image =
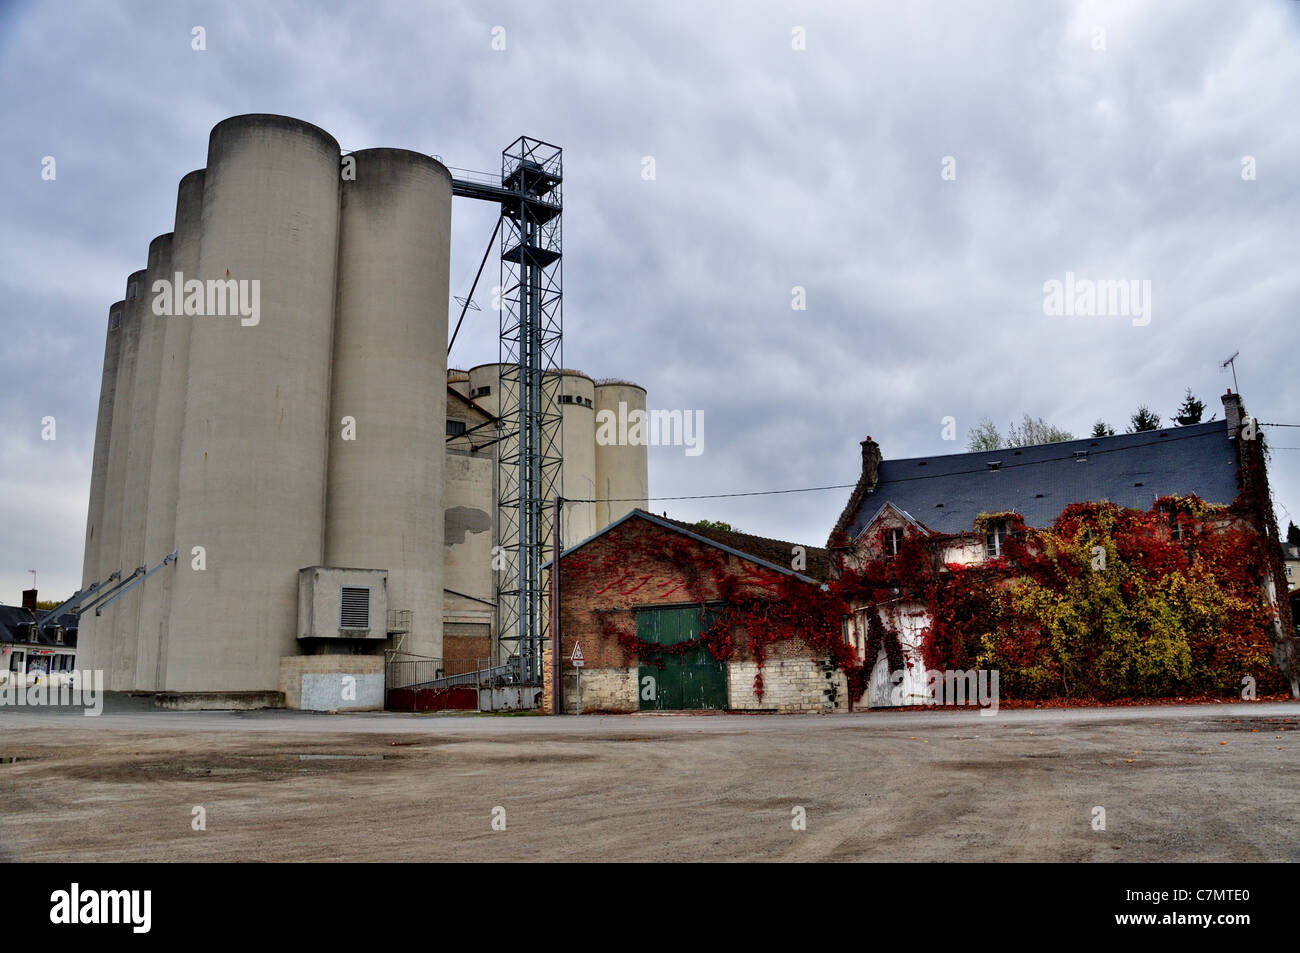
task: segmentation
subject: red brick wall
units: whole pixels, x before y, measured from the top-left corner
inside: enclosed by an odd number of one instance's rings
[[[580,641],[588,668],[626,667],[634,664],[616,640],[602,636],[602,622],[611,615],[601,610],[680,605],[720,599],[714,571],[715,566],[741,583],[743,592],[761,594],[780,577],[779,573],[634,516],[562,560],[561,619],[562,647],[565,669],[575,641]],[[612,615],[622,630],[635,632],[635,613],[620,610]],[[736,659],[746,659],[750,656],[742,633],[735,633]],[[686,560],[676,558],[683,553],[689,554]]]

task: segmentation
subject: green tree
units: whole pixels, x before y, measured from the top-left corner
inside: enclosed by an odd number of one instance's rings
[[[735,528],[726,522],[703,519],[696,522],[694,525],[698,527],[723,531],[736,532]]]
[[[1287,543],[1294,545],[1300,545],[1300,528],[1293,521],[1289,521],[1287,533]]]
[[[1098,419],[1094,424],[1091,434],[1092,437],[1106,437],[1116,435],[1116,431],[1110,427],[1102,420]]]
[[[1160,428],[1161,418],[1146,405],[1139,405],[1138,411],[1131,417],[1130,426],[1126,433],[1132,433],[1152,431]]]
[[[1183,402],[1174,415],[1174,420],[1177,426],[1186,426],[1200,423],[1205,409],[1205,404],[1193,396],[1189,387]]]
[[[1023,447],[1070,440],[1074,439],[1073,433],[1049,424],[1042,418],[1032,418],[1026,413],[1020,425],[1010,424],[1005,441],[1006,447]]]
[[[995,424],[989,418],[982,418],[979,422],[968,434],[967,451],[974,452],[996,450],[1002,447],[1002,438]]]

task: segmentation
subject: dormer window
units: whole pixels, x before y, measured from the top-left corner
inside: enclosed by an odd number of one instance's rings
[[[1000,470],[1000,461],[993,461],[987,463],[987,467],[989,472],[996,472]]]
[[[1006,540],[1008,536],[1008,530],[1006,521],[998,521],[990,524],[986,533],[986,552],[987,558],[992,559],[1000,558],[1004,554]]]

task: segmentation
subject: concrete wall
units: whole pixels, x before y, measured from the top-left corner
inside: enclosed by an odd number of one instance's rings
[[[384,570],[316,566],[300,569],[298,576],[298,594],[297,639],[353,639],[382,640],[387,638],[386,625],[387,610],[391,604],[388,575]],[[370,626],[369,630],[347,629],[341,628],[341,591],[344,586],[370,589]]]
[[[382,656],[334,655],[282,657],[279,669],[279,689],[283,694],[285,708],[321,711],[366,710],[382,710],[384,705],[384,661]]]
[[[204,186],[199,279],[260,280],[260,323],[246,326],[238,316],[193,318],[187,400],[181,446],[175,531],[182,554],[173,585],[164,684],[170,690],[194,690],[217,686],[229,691],[271,690],[279,685],[279,658],[296,653],[297,570],[322,563],[330,378],[339,211],[340,153],[336,140],[317,127],[285,117],[253,115],[225,120],[212,130]],[[206,571],[194,571],[187,563],[192,546],[206,547]]]
[[[436,658],[442,654],[442,499],[446,406],[446,355],[448,278],[452,196],[450,173],[437,160],[403,149],[371,149],[352,153],[356,178],[344,182],[340,227],[337,314],[335,329],[325,554],[326,565],[382,568],[388,571],[390,605],[412,613],[411,631],[405,636],[404,651]],[[344,429],[344,419],[350,417],[352,433]]]

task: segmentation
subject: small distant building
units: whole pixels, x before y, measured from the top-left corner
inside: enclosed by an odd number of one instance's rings
[[[36,675],[51,675],[71,672],[75,669],[78,628],[77,616],[69,613],[61,614],[59,619],[38,627],[36,618],[43,613],[35,609],[35,590],[24,592],[25,601],[31,602],[31,607],[0,605],[0,678],[6,679]]]
[[[1295,590],[1300,588],[1300,545],[1285,543],[1281,543],[1286,584],[1288,590]]]

